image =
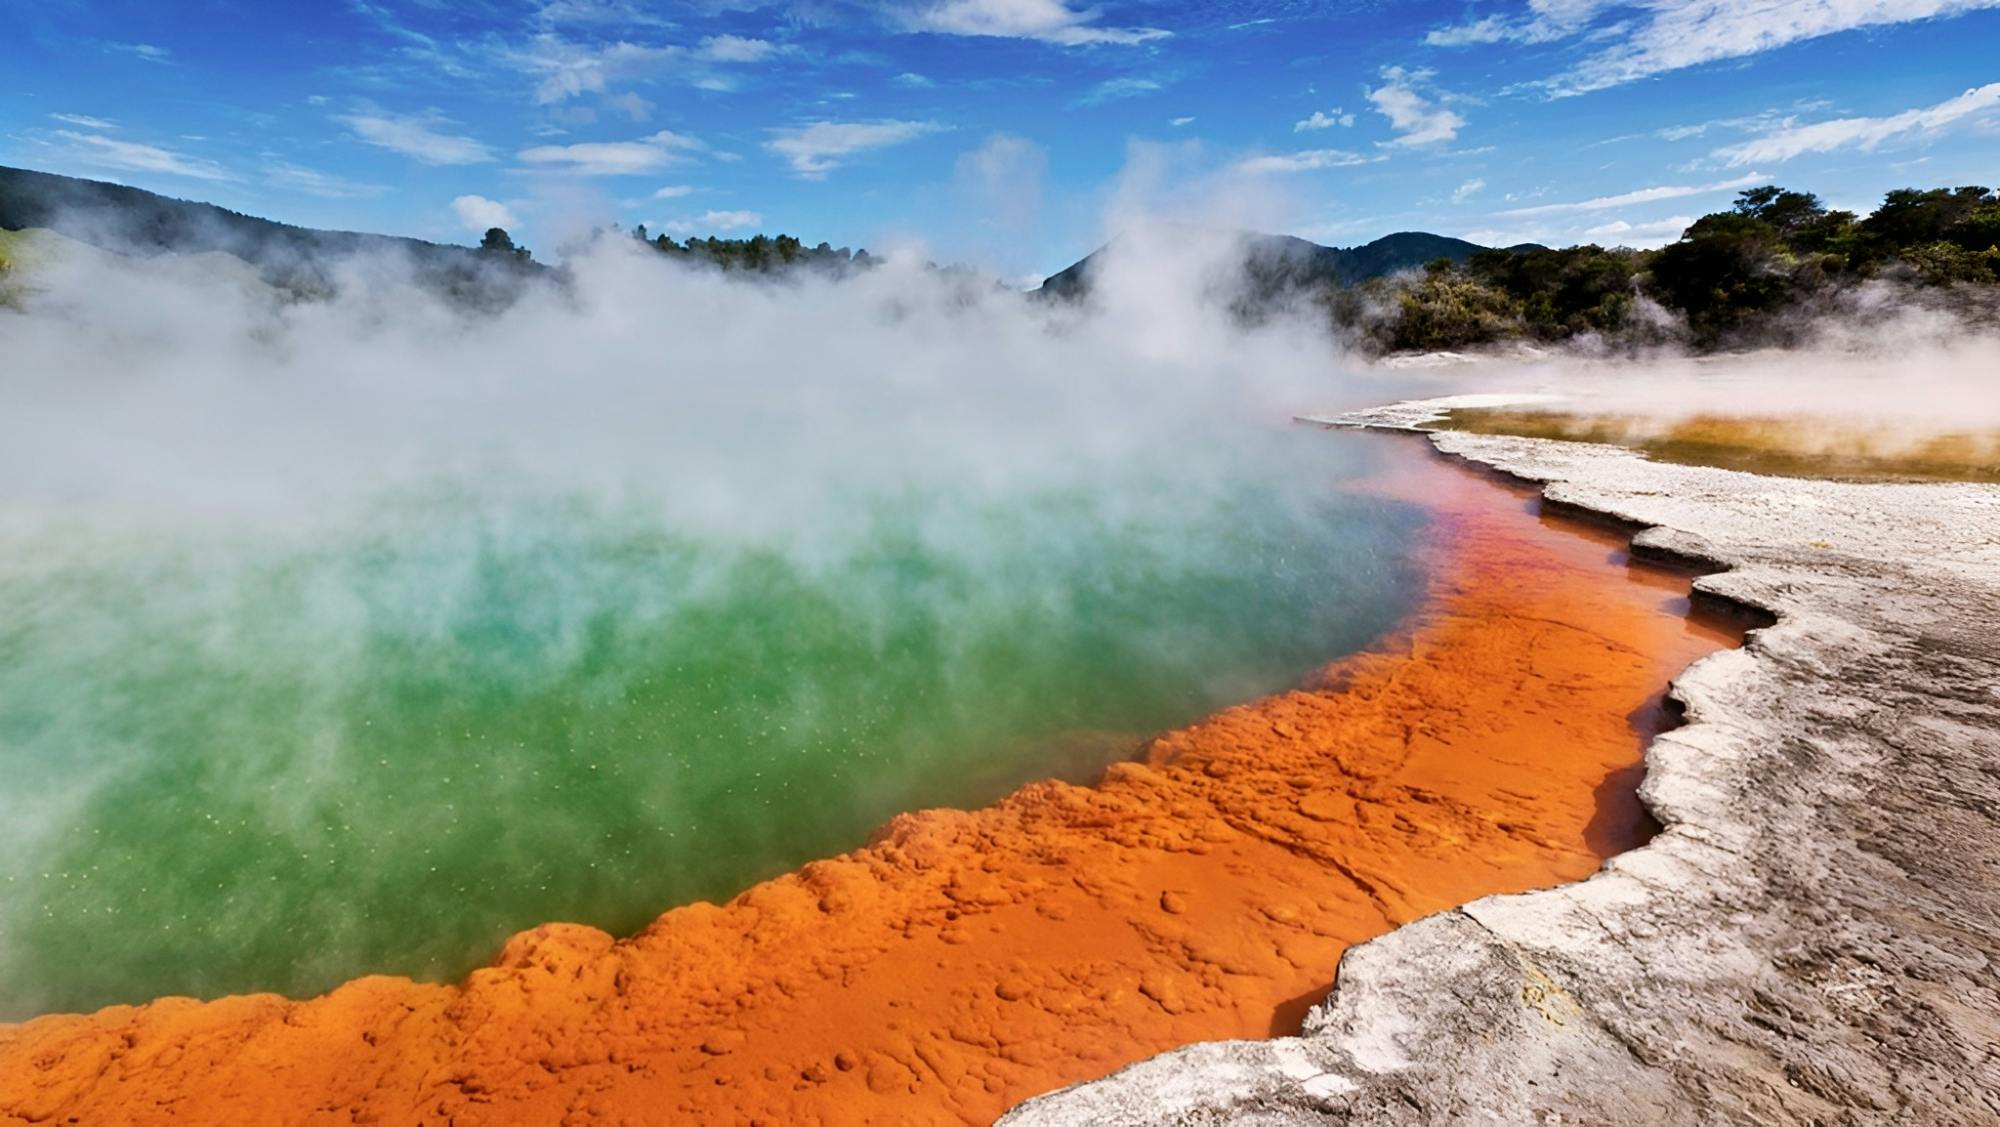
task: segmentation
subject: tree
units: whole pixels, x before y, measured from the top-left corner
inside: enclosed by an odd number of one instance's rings
[[[1809,227],[1828,214],[1816,195],[1782,189],[1775,186],[1764,186],[1740,192],[1734,208],[1735,213],[1759,220],[1769,225],[1782,236],[1790,236]]]
[[[507,256],[510,260],[521,263],[526,263],[532,258],[528,248],[516,246],[507,232],[499,227],[488,228],[478,248],[481,252],[499,256]]]
[[[1698,337],[1711,343],[1759,315],[1784,303],[1792,294],[1792,282],[1783,257],[1785,249],[1777,229],[1751,212],[1742,209],[1705,216],[1689,227],[1680,240],[1658,251],[1651,264],[1652,289],[1664,305],[1685,312]]]
[[[1615,330],[1622,325],[1631,307],[1641,256],[1635,251],[1587,245],[1559,250],[1538,247],[1522,251],[1499,250],[1480,252],[1467,263],[1473,277],[1501,289],[1521,304],[1528,329],[1540,338],[1557,339],[1580,332]]]
[[[1891,252],[1944,239],[1948,230],[1973,219],[1985,206],[1994,203],[1993,193],[1984,187],[1968,186],[1952,189],[1898,189],[1887,193],[1883,205],[1861,225],[1868,234],[1882,243]]]
[[[1904,249],[1899,257],[1913,270],[1920,281],[1930,285],[1950,285],[1962,283],[1990,283],[1996,281],[1996,268],[2000,268],[2000,249],[1990,248],[1979,252],[1970,251],[1951,241],[1940,240],[1935,242]]]
[[[1394,349],[1431,351],[1491,343],[1513,334],[1519,322],[1518,312],[1507,294],[1452,269],[1434,270],[1427,267],[1424,275],[1400,293],[1390,344]]]

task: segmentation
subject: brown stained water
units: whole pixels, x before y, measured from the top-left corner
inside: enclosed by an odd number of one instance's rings
[[[451,987],[369,978],[303,1004],[266,996],[48,1018],[0,1033],[0,1115],[115,1120],[327,1121],[423,1117],[527,1121],[984,1122],[1019,1100],[1191,1041],[1286,1033],[1325,991],[1344,948],[1410,919],[1481,896],[1578,879],[1652,832],[1633,795],[1644,743],[1665,723],[1661,690],[1691,660],[1741,640],[1740,626],[1690,616],[1685,577],[1630,562],[1618,532],[1544,516],[1532,500],[1405,443],[1368,487],[1374,496],[1420,502],[1431,516],[1419,545],[1430,589],[1421,609],[1369,651],[1328,666],[1305,687],[1226,709],[1160,738],[1091,787],[1040,782],[978,811],[935,810],[896,818],[868,846],[759,885],[725,904],[676,908],[624,942],[592,928],[553,924],[515,937],[492,966]]]
[[[1461,408],[1450,411],[1440,427],[1468,432],[1618,445],[1640,451],[1655,460],[1779,476],[1865,481],[1939,481],[2000,482],[2000,431],[1947,429],[1931,424],[1705,413],[1679,417],[1483,408]]]

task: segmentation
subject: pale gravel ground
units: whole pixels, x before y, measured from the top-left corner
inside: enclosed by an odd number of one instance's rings
[[[1640,524],[1634,548],[1696,559],[1723,570],[1697,579],[1697,591],[1776,615],[1745,647],[1700,660],[1674,682],[1690,723],[1654,741],[1641,794],[1667,830],[1582,884],[1472,902],[1348,950],[1335,992],[1293,1039],[1196,1045],[1024,1104],[1001,1121],[1007,1125],[1387,1122],[1518,1123],[2000,1123],[2000,487],[1816,482],[1656,463],[1617,447],[1435,432],[1437,448],[1544,486],[1547,499]],[[1311,422],[1418,431],[1458,400],[1431,400]]]

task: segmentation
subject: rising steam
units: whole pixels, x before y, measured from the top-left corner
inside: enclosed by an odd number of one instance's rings
[[[1287,427],[1289,414],[1341,398],[1339,350],[1314,320],[1279,317],[1245,330],[1226,309],[1231,240],[1178,236],[1121,250],[1091,311],[1053,305],[908,257],[850,278],[747,282],[679,264],[619,236],[599,239],[500,313],[470,313],[431,292],[392,254],[342,259],[303,302],[221,255],[130,260],[75,246],[48,252],[0,320],[0,601],[0,766],[11,778],[0,805],[0,1017],[185,991],[317,990],[366,970],[461,974],[511,931],[558,917],[632,929],[661,910],[854,845],[890,814],[922,804],[981,802],[1050,772],[1085,777],[1162,727],[1287,683],[1385,629],[1406,606],[1409,512],[1335,492],[1371,452]]]

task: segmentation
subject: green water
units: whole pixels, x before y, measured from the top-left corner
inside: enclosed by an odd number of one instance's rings
[[[1283,685],[1378,634],[1407,608],[1414,584],[1406,551],[1418,514],[1337,490],[1373,450],[1305,434],[1277,462],[1187,497],[1167,481],[973,502],[911,492],[854,505],[840,535],[750,543],[680,532],[648,503],[443,486],[376,498],[338,518],[198,533],[39,522],[0,535],[0,1018],[178,993],[315,992],[361,972],[452,978],[484,960],[510,932],[558,918],[629,932],[676,903],[727,896],[770,874],[855,846],[893,813],[927,805],[981,803],[1038,776],[1085,777],[1161,729]]]

